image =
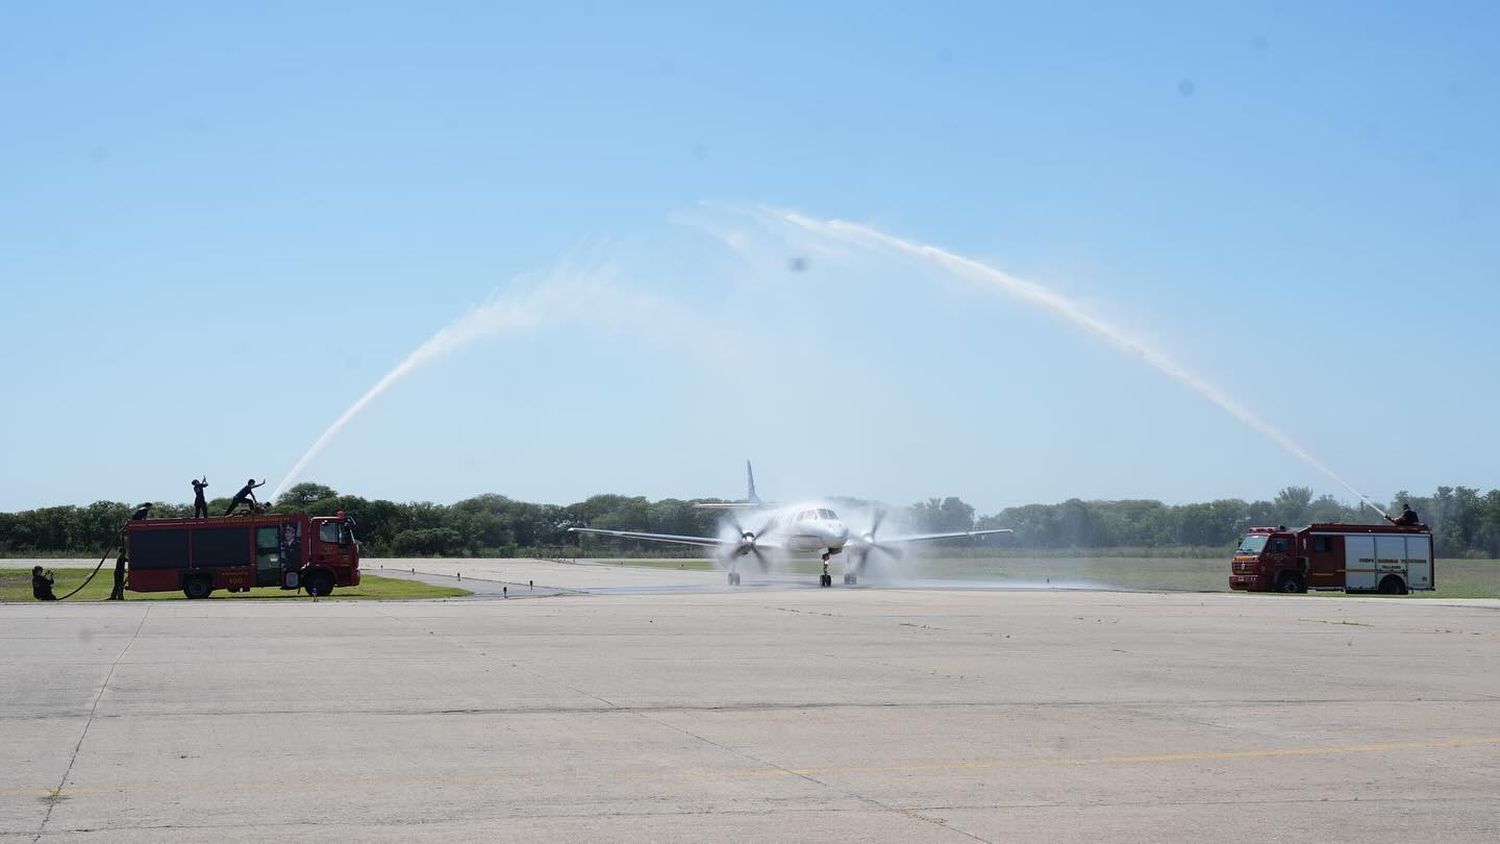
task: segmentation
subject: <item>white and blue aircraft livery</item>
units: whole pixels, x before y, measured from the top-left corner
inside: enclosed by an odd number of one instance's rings
[[[748,493],[746,502],[697,505],[703,508],[729,510],[768,511],[753,522],[759,529],[749,531],[732,515],[726,517],[724,534],[716,537],[688,536],[590,528],[569,528],[573,532],[620,538],[696,546],[712,549],[716,557],[728,566],[728,583],[736,586],[742,581],[738,566],[747,557],[752,558],[762,571],[768,570],[770,561],[814,557],[820,558],[823,564],[820,586],[832,586],[832,578],[828,571],[830,558],[843,554],[847,561],[843,578],[845,585],[855,585],[872,553],[898,557],[900,545],[1013,533],[1009,528],[937,533],[878,536],[885,512],[876,510],[868,530],[854,533],[827,504],[816,503],[782,506],[762,502],[756,493],[752,468],[747,460]]]

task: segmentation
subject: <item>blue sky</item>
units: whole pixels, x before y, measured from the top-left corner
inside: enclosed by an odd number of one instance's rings
[[[741,460],[755,458],[765,495],[962,496],[982,509],[1069,497],[1267,497],[1292,482],[1348,498],[1334,483],[1136,359],[1025,303],[964,288],[932,269],[878,254],[850,254],[767,227],[749,209],[772,207],[855,221],[970,256],[1078,300],[1221,386],[1375,497],[1447,483],[1497,486],[1496,320],[1500,314],[1499,15],[1489,4],[983,4],[543,4],[123,4],[35,3],[0,10],[0,360],[7,410],[0,417],[0,510],[107,499],[188,499],[188,477],[206,472],[221,495],[250,473],[276,482],[334,419],[430,336],[488,298],[547,287],[559,274],[597,276],[694,324],[690,333],[569,314],[526,330],[481,338],[415,370],[366,407],[307,468],[306,476],[364,496],[447,501],[486,491],[561,503],[601,491],[680,496],[739,494]]]

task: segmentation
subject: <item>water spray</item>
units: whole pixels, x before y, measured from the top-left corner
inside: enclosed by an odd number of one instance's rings
[[[271,496],[273,501],[300,479],[304,470],[356,416],[404,377],[476,340],[571,322],[606,328],[634,328],[652,336],[680,339],[687,346],[719,363],[736,354],[719,331],[708,331],[701,317],[685,313],[681,308],[661,298],[625,290],[614,283],[609,269],[578,271],[564,267],[525,289],[495,294],[431,336],[368,389],[324,430],[281,479]]]
[[[1002,292],[1047,310],[1142,360],[1271,440],[1287,452],[1325,475],[1383,516],[1389,514],[1290,437],[1237,402],[1222,390],[1122,329],[1085,311],[1078,303],[1040,284],[1013,276],[982,262],[931,245],[918,243],[885,233],[865,225],[841,220],[818,220],[795,212],[768,210],[772,217],[823,238],[908,255],[937,266],[954,276],[977,283],[985,289]]]

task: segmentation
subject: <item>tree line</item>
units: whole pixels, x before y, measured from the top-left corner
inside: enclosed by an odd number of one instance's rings
[[[342,510],[357,518],[357,532],[366,556],[573,556],[580,553],[702,554],[697,549],[636,543],[567,533],[574,526],[688,535],[716,535],[723,513],[694,507],[699,503],[718,503],[720,499],[656,499],[618,495],[597,495],[570,505],[535,504],[489,493],[447,505],[424,502],[401,503],[342,494],[323,484],[301,482],[276,499],[270,511],[331,515]],[[1173,505],[1153,500],[1068,501],[1006,508],[995,514],[977,517],[974,508],[956,497],[933,498],[896,510],[892,519],[913,530],[940,532],[1005,526],[1016,532],[1003,543],[1007,548],[1074,549],[1229,547],[1251,526],[1276,525],[1299,526],[1315,522],[1376,523],[1382,519],[1368,507],[1347,505],[1330,496],[1314,497],[1310,487],[1283,488],[1270,500],[1221,499],[1209,502]],[[135,507],[121,502],[100,501],[84,506],[58,506],[0,514],[0,554],[11,556],[87,555],[101,553]],[[1443,486],[1427,497],[1398,493],[1389,509],[1398,511],[1401,500],[1409,501],[1434,532],[1439,556],[1500,557],[1500,488],[1484,493],[1472,488]],[[190,504],[154,503],[153,518],[190,516]],[[210,512],[224,512],[228,499],[210,501]],[[834,504],[864,505],[869,502],[835,498]]]
[[[1313,523],[1382,524],[1383,516],[1364,504],[1348,505],[1328,495],[1315,498],[1310,487],[1289,486],[1280,490],[1272,500],[1223,499],[1171,506],[1154,500],[1083,501],[1075,498],[1058,504],[1017,506],[977,520],[977,527],[1009,527],[1015,530],[1014,539],[1022,547],[1049,549],[1220,547],[1234,543],[1251,526],[1280,526],[1299,527]],[[1500,558],[1500,488],[1482,494],[1474,488],[1441,486],[1429,497],[1399,491],[1385,510],[1399,514],[1401,502],[1409,502],[1433,532],[1437,555],[1447,557]]]

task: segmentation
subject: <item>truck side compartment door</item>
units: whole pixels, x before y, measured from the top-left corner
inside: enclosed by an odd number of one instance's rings
[[[1345,555],[1345,588],[1349,591],[1373,591],[1376,587],[1375,537],[1367,535],[1344,535]]]
[[[1376,570],[1374,578],[1377,588],[1382,578],[1388,575],[1395,574],[1407,582],[1406,547],[1406,536],[1376,536]]]
[[[275,524],[258,526],[255,531],[256,570],[255,586],[275,586],[279,584],[281,564],[280,557],[280,528]]]
[[[1307,537],[1304,555],[1308,561],[1307,578],[1307,585],[1312,588],[1339,588],[1343,584],[1342,573],[1345,563],[1343,537],[1338,535],[1316,534]]]
[[[1435,590],[1435,579],[1434,562],[1432,558],[1432,541],[1430,535],[1406,536],[1407,549],[1406,560],[1408,575],[1408,588],[1415,590]]]

